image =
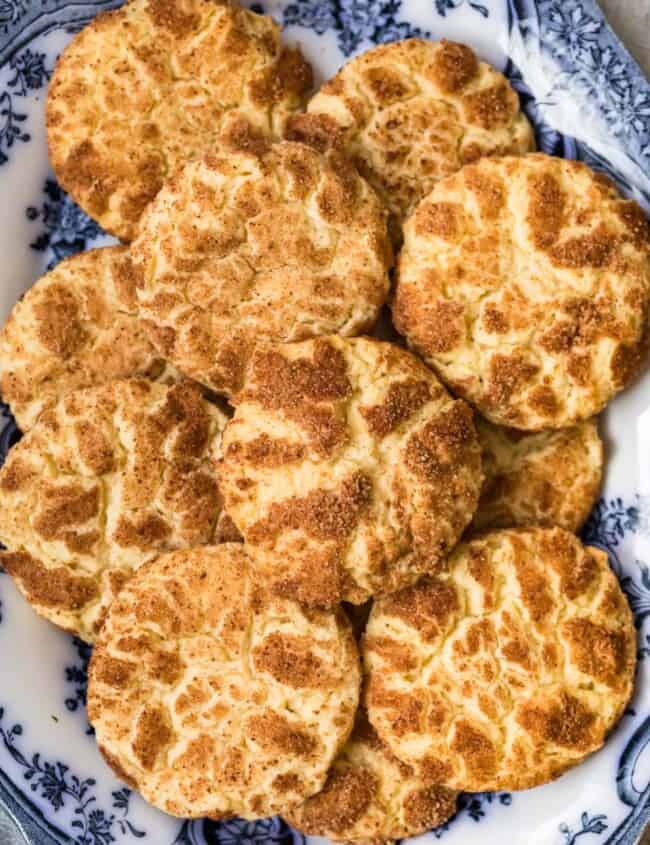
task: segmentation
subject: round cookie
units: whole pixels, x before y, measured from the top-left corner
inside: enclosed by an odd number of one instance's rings
[[[437,184],[406,224],[393,312],[396,327],[454,391],[473,403],[494,423],[529,430],[565,427],[594,415],[635,376],[647,350],[650,279],[650,225],[639,206],[622,198],[606,178],[577,162],[537,154],[523,157],[485,158]]]
[[[388,271],[392,258],[386,230],[385,211],[374,193],[342,154],[332,150],[323,155],[301,144],[285,142],[273,145],[244,131],[225,139],[220,152],[190,163],[166,184],[143,217],[140,234],[131,252],[142,277],[138,291],[141,312],[161,353],[181,370],[219,393],[230,395],[241,387],[251,351],[258,342],[296,341],[327,333],[356,334],[372,328],[389,291]]]
[[[142,380],[126,380],[68,393],[43,412],[34,426],[10,452],[0,472],[0,540],[8,549],[0,554],[0,562],[37,613],[91,643],[102,625],[108,606],[136,568],[160,552],[179,547],[194,546],[237,536],[233,525],[221,511],[221,497],[214,471],[213,454],[218,447],[226,417],[202,397],[197,387],[187,382],[170,387]]]
[[[486,63],[480,62],[468,46],[444,40],[436,43],[414,38],[376,47],[352,59],[313,96],[305,113],[292,116],[287,123],[287,137],[309,143],[323,149],[334,144],[345,150],[391,211],[391,231],[396,241],[401,240],[401,224],[418,202],[431,191],[437,181],[485,155],[523,154],[536,148],[530,123],[521,112],[518,96],[503,75]]]
[[[477,511],[471,524],[471,531],[483,531],[511,527],[534,525],[558,526],[577,533],[589,514],[599,493],[603,464],[603,447],[595,421],[581,422],[570,428],[536,433],[527,433],[495,426],[475,414],[475,423],[482,450],[482,459],[485,481]]]
[[[58,60],[47,96],[47,128],[50,159],[58,181],[77,203],[107,231],[127,241],[134,239],[140,215],[171,172],[182,162],[212,147],[218,133],[233,120],[243,119],[265,133],[281,136],[287,116],[302,105],[312,81],[311,70],[299,50],[281,46],[279,25],[269,16],[259,15],[222,0],[132,0],[119,9],[100,14],[74,37]]]
[[[444,787],[424,784],[409,765],[400,762],[380,739],[368,721],[364,710],[359,709],[353,733],[334,763],[322,790],[284,816],[287,822],[294,828],[309,836],[320,836],[351,845],[392,845],[397,840],[418,835],[441,825],[456,813],[457,793]]]
[[[448,571],[374,603],[364,643],[364,662],[369,678],[367,700],[369,718],[381,737],[399,758],[412,765],[423,779],[472,792],[526,789],[552,780],[598,749],[624,710],[632,692],[636,657],[636,635],[631,611],[603,551],[585,546],[563,529],[534,528],[493,532],[458,547],[450,558]]]
[[[220,482],[227,511],[247,542],[265,550],[264,575],[275,594],[291,596],[308,605],[329,606],[343,600],[359,605],[373,595],[392,592],[440,568],[475,512],[482,481],[480,450],[469,406],[451,397],[430,370],[408,351],[374,339],[331,337],[260,350],[253,359],[247,383],[235,401],[236,411],[223,436]]]
[[[304,611],[295,602],[275,597],[254,577],[252,556],[258,554],[236,543],[167,553],[139,570],[112,606],[95,648],[89,671],[88,713],[103,754],[118,776],[159,809],[176,816],[222,818],[234,815],[249,819],[269,816],[304,800],[322,787],[331,763],[350,734],[359,697],[359,659],[352,632],[343,612]]]
[[[134,276],[127,248],[118,246],[90,250],[66,259],[36,282],[15,305],[0,334],[0,387],[4,401],[8,403],[22,431],[28,430],[45,407],[66,391],[133,376],[165,379],[170,376],[170,369],[152,345],[137,317]]]

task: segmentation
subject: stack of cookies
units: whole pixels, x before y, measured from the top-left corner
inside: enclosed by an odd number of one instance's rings
[[[604,454],[594,418],[635,376],[646,356],[650,299],[650,227],[640,208],[584,165],[534,153],[534,135],[507,80],[461,44],[414,39],[381,46],[351,60],[308,101],[312,72],[299,50],[284,46],[273,20],[219,0],[132,0],[79,32],[59,59],[46,104],[49,148],[55,175],[77,203],[123,244],[70,257],[37,282],[15,307],[0,336],[0,388],[24,433],[0,472],[2,564],[37,613],[96,646],[90,667],[88,709],[100,749],[115,773],[154,805],[175,816],[252,819],[280,813],[298,830],[360,845],[386,843],[431,829],[454,815],[459,790],[527,789],[557,777],[601,746],[632,695],[636,640],[631,613],[605,555],[575,538],[598,493]]]

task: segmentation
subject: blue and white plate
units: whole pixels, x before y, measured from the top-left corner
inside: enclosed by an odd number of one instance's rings
[[[252,7],[271,14],[285,25],[287,39],[299,41],[315,68],[318,82],[329,76],[350,56],[375,44],[412,36],[446,37],[467,42],[511,78],[536,129],[539,147],[550,153],[583,160],[613,176],[625,192],[650,209],[650,85],[609,28],[593,0],[267,0]],[[156,812],[115,779],[99,756],[85,714],[86,669],[90,648],[39,619],[21,599],[8,577],[0,573],[0,798],[34,845],[106,845],[141,841],[155,845],[248,845],[305,843],[278,818],[257,822],[181,822]],[[584,531],[585,540],[607,550],[634,611],[639,632],[639,667],[636,693],[625,716],[603,750],[554,783],[525,793],[465,795],[456,819],[416,841],[432,843],[441,838],[446,845],[633,845],[650,817],[650,573],[646,561],[650,561],[650,373],[614,402],[602,423],[609,455],[603,495]],[[43,271],[64,257],[107,240],[98,227],[65,196],[48,170],[44,124],[44,99],[55,59],[71,35],[102,9],[120,5],[116,0],[0,0],[0,320],[5,318],[17,298]],[[0,428],[0,457],[4,456],[19,434],[4,408]],[[8,834],[0,817],[0,844],[5,845]]]

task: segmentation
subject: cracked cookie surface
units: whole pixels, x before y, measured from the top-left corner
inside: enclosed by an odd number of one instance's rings
[[[0,540],[8,549],[0,554],[0,563],[14,580],[21,592],[40,615],[92,643],[115,596],[139,566],[159,553],[180,546],[192,546],[237,536],[233,526],[223,513],[213,459],[227,417],[204,399],[196,386],[186,383],[169,386],[142,380],[127,380],[65,394],[56,404],[45,410],[31,430],[12,448],[0,473]]]
[[[329,767],[350,733],[359,696],[359,657],[349,623],[343,612],[305,611],[292,601],[275,597],[254,576],[252,557],[260,553],[235,543],[167,553],[140,569],[113,605],[94,652],[89,671],[88,709],[100,749],[121,780],[138,789],[149,802],[173,816],[221,818],[233,815],[251,819],[274,815],[321,789]]]
[[[650,296],[650,224],[639,205],[622,198],[611,182],[582,163],[536,154],[521,157],[485,158],[437,184],[405,225],[405,240],[397,268],[397,287],[393,315],[396,327],[454,391],[472,403],[493,423],[528,430],[565,427],[598,414],[612,397],[632,380],[647,357]]]
[[[454,400],[426,366],[405,349],[372,339],[329,337],[262,350],[255,355],[245,387],[235,399],[236,413],[224,432],[220,482],[227,511],[247,542],[265,549],[264,572],[273,590],[314,606],[337,604],[341,599],[359,605],[373,595],[392,591],[440,568],[475,512],[482,480],[480,451],[470,408],[461,400]]]
[[[3,399],[9,404],[19,426],[24,432],[31,427],[43,409],[66,391],[93,386],[121,378],[142,377],[165,380],[180,380],[155,349],[137,318],[134,275],[127,247],[116,246],[89,250],[64,260],[37,281],[15,305],[0,334],[0,386]]]
[[[367,719],[366,713],[359,710],[353,733],[334,763],[322,790],[284,816],[292,827],[310,836],[320,836],[351,845],[391,845],[398,840],[418,835],[439,826],[456,813],[457,791],[424,783],[416,774],[412,767],[399,761],[379,738]]]
[[[267,135],[280,136],[289,113],[301,107],[312,81],[311,69],[298,50],[281,46],[279,25],[269,16],[255,14],[233,3],[216,0],[132,0],[118,9],[99,14],[73,38],[58,60],[47,96],[47,126],[50,161],[60,184],[86,212],[111,233],[127,241],[134,239],[141,213],[178,165],[212,147],[219,132],[233,120],[243,119]]]
[[[141,275],[137,293],[141,310],[152,339],[163,355],[187,375],[228,396],[240,389],[253,348],[260,343],[301,340],[330,333],[356,335],[373,327],[389,290],[388,271],[392,258],[386,227],[386,213],[376,195],[341,152],[332,151],[321,154],[301,144],[285,142],[272,145],[243,126],[224,140],[220,151],[188,164],[164,187],[143,218],[140,233],[132,248],[133,260]]]
[[[447,573],[421,580],[417,585],[374,602],[363,645],[363,660],[368,673],[367,704],[370,721],[396,756],[414,766],[420,776],[432,782],[473,792],[526,789],[554,779],[598,749],[623,712],[632,692],[636,659],[636,633],[629,605],[603,551],[583,546],[576,537],[559,528],[496,531],[459,546],[451,556]]]
[[[587,518],[598,496],[603,468],[603,446],[595,421],[581,422],[570,428],[531,433],[495,426],[476,414],[474,419],[482,452],[482,462],[485,479],[478,508],[470,528],[473,532],[532,525],[558,526],[574,532],[579,530]]]
[[[503,75],[487,64],[479,61],[471,49],[465,45],[443,40],[437,43],[415,38],[376,47],[352,59],[311,98],[305,114],[292,115],[287,124],[287,137],[322,148],[337,146],[346,152],[391,211],[391,233],[397,243],[401,238],[401,226],[418,202],[432,189],[436,182],[483,156],[527,153],[535,148],[532,128],[520,109],[519,98]]]

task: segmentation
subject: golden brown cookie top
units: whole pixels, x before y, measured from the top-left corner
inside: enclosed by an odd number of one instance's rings
[[[299,50],[280,45],[280,28],[271,17],[259,15],[222,0],[132,0],[119,9],[100,14],[73,38],[57,63],[48,94],[47,123],[50,160],[61,186],[106,230],[127,241],[134,239],[141,213],[177,165],[213,146],[218,132],[233,120],[242,119],[269,135],[281,135],[287,115],[301,106],[312,81],[311,70]]]
[[[405,241],[398,265],[398,284],[393,313],[397,328],[455,391],[473,403],[491,422],[523,429],[561,428],[594,415],[634,377],[647,351],[650,280],[650,226],[640,206],[623,199],[609,181],[581,163],[540,155],[481,160],[439,183],[419,205],[405,227]]]
[[[9,404],[20,428],[25,432],[33,425],[40,412],[66,391],[103,383],[116,379],[137,376],[164,378],[168,369],[137,319],[134,273],[125,247],[116,246],[90,250],[66,259],[37,281],[15,305],[0,334],[0,388],[4,401]]]
[[[283,816],[291,826],[309,836],[320,836],[351,845],[392,845],[397,840],[418,835],[441,825],[456,813],[457,792],[446,788],[428,784],[416,775],[413,767],[399,761],[379,738],[370,724],[364,711],[360,708],[352,735],[334,762],[323,789],[305,802]]]
[[[224,433],[220,480],[227,511],[247,542],[265,549],[264,572],[276,594],[289,595],[311,606],[329,606],[344,600],[358,605],[373,595],[394,591],[439,568],[474,514],[482,481],[479,446],[469,406],[451,397],[427,367],[409,352],[391,344],[367,338],[346,339],[334,336],[261,350],[254,356],[245,387],[235,399],[236,412]]]
[[[343,612],[304,611],[292,601],[275,597],[253,576],[251,556],[257,554],[236,543],[168,553],[141,568],[113,604],[95,649],[89,672],[88,709],[101,751],[120,778],[137,789],[151,804],[175,816],[222,818],[235,815],[250,819],[273,815],[321,789],[329,767],[351,731],[359,694],[359,660],[351,629]]]
[[[383,207],[371,189],[342,154],[332,151],[321,154],[301,144],[285,142],[273,145],[243,129],[222,142],[221,154],[212,153],[187,165],[168,182],[144,215],[139,236],[132,248],[133,259],[142,277],[137,290],[141,312],[161,353],[184,372],[218,392],[229,395],[240,389],[254,345],[271,341],[295,341],[326,333],[357,334],[373,326],[389,290],[388,271],[392,260]]]
[[[142,380],[126,380],[68,393],[45,411],[24,438],[11,450],[0,472],[0,540],[8,550],[0,555],[0,561],[34,609],[49,620],[91,642],[95,638],[113,598],[141,564],[164,550],[218,541],[232,527],[221,516],[221,497],[215,475],[213,454],[218,447],[226,418],[217,408],[203,399],[198,389],[187,382],[170,387]]]
[[[521,112],[518,97],[503,75],[487,64],[479,61],[471,49],[465,45],[444,40],[437,43],[414,38],[376,47],[352,59],[314,95],[308,104],[307,113],[293,115],[287,123],[287,136],[323,149],[333,145],[345,150],[391,211],[391,231],[397,243],[401,238],[401,224],[421,198],[428,194],[436,182],[483,156],[526,153],[534,149],[534,138],[530,124]]]
[[[526,433],[493,425],[475,413],[475,423],[481,446],[485,481],[478,508],[471,525],[472,532],[501,528],[536,525],[557,526],[576,532],[587,518],[599,492],[603,466],[603,447],[595,421],[582,422],[570,428],[534,433]]]
[[[367,702],[369,718],[383,740],[399,758],[413,765],[422,778],[469,791],[524,789],[550,781],[598,749],[623,712],[632,692],[636,654],[636,634],[630,609],[604,552],[584,546],[572,535],[560,528],[495,531],[458,547],[449,560],[449,571],[374,603],[364,642],[364,660],[369,676]]]

